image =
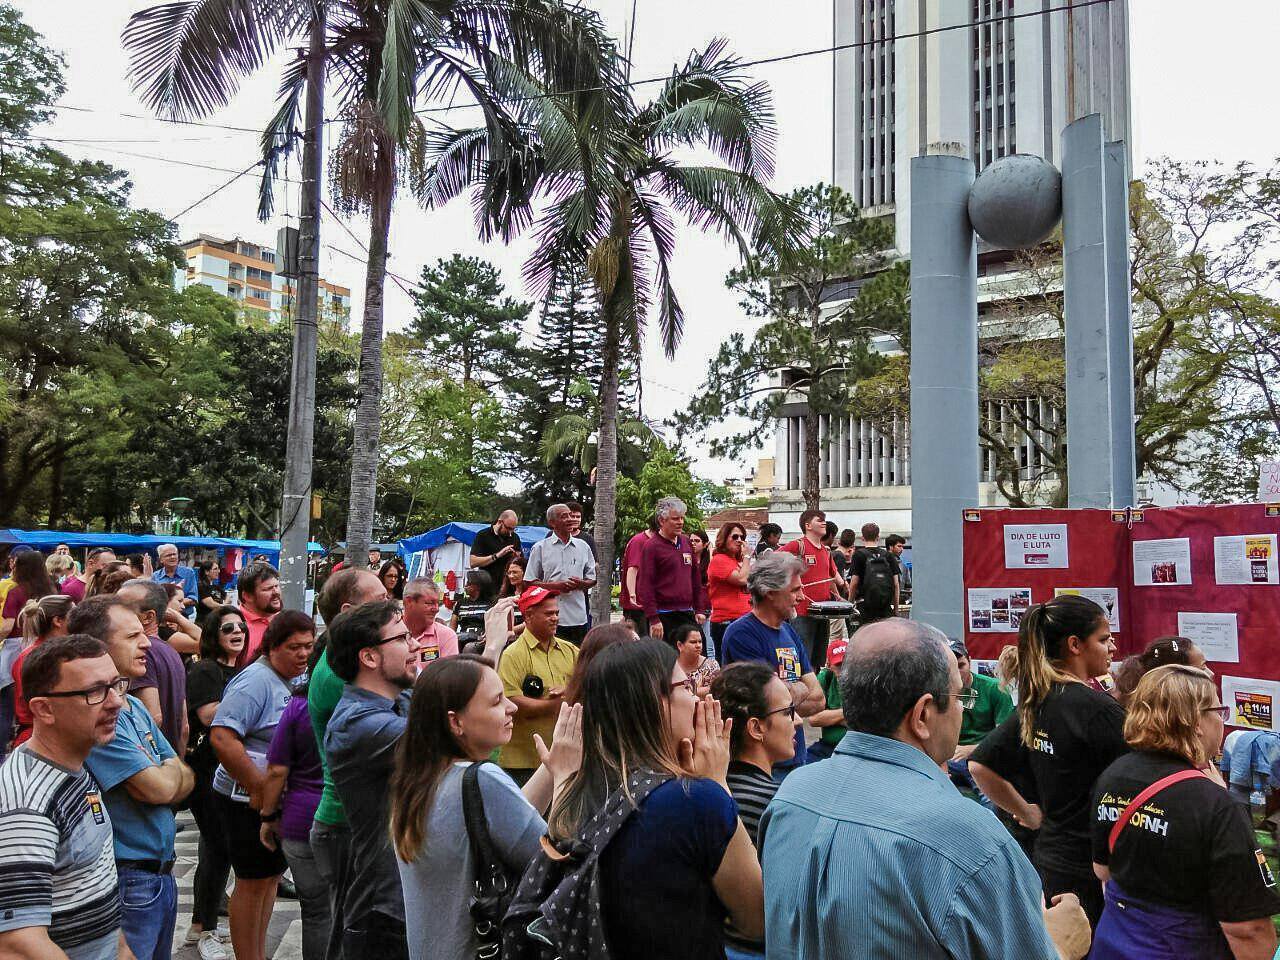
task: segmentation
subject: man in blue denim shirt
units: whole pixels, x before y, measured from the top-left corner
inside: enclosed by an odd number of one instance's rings
[[[1041,960],[1083,957],[1089,948],[1089,925],[1073,894],[1045,913],[1038,874],[1003,826],[989,812],[959,794],[939,766],[954,754],[962,722],[961,677],[944,635],[924,623],[893,618],[861,628],[847,646],[841,690],[848,731],[830,759],[798,769],[787,778],[760,822],[765,883],[767,956],[772,960],[816,960],[855,955],[862,960],[931,960],[1000,957]]]
[[[410,691],[417,671],[418,645],[403,622],[398,603],[392,599],[361,604],[340,614],[329,627],[327,656],[332,672],[346,683],[326,729],[324,747],[335,789],[342,803],[351,832],[350,875],[344,903],[343,957],[377,960],[408,960],[405,911],[398,864],[390,840],[387,796],[397,743],[406,728]]]
[[[172,583],[181,586],[184,592],[183,613],[187,619],[195,619],[197,611],[198,593],[198,579],[195,569],[179,564],[179,551],[175,544],[162,544],[157,549],[157,557],[161,565],[161,569],[154,571],[151,578],[156,582],[162,584]]]
[[[195,784],[192,770],[176,755],[141,700],[129,695],[116,720],[116,735],[110,742],[94,747],[84,763],[103,789],[104,802],[111,820],[125,940],[137,960],[169,960],[176,921],[177,893],[172,871],[175,859],[175,817],[172,806],[185,798]],[[144,673],[149,642],[136,611],[125,602],[111,595],[90,597],[75,607],[68,620],[68,631],[92,636],[104,642],[121,677],[136,678]]]

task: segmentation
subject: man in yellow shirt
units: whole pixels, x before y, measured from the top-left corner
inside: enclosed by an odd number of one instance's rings
[[[523,785],[538,767],[540,762],[533,740],[535,732],[550,746],[565,687],[575,666],[578,650],[574,645],[555,636],[559,619],[557,595],[543,587],[528,587],[520,596],[518,605],[524,618],[525,630],[503,651],[498,669],[506,694],[517,706],[511,739],[500,751],[498,762],[518,784]]]

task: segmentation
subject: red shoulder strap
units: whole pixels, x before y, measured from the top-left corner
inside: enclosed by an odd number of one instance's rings
[[[1119,835],[1139,808],[1157,794],[1168,787],[1183,781],[1196,778],[1208,778],[1200,769],[1178,771],[1151,784],[1137,795],[1123,811],[1111,829],[1108,840],[1108,852],[1113,852]]]

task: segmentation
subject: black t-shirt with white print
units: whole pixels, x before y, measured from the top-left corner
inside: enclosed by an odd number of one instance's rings
[[[1194,778],[1171,785],[1148,800],[1119,834],[1114,851],[1109,852],[1109,836],[1116,820],[1138,793],[1161,778],[1192,767],[1188,761],[1173,754],[1143,751],[1123,756],[1108,767],[1098,780],[1093,799],[1092,849],[1094,862],[1109,866],[1113,880],[1128,895],[1183,911],[1200,914],[1219,922],[1243,922],[1280,913],[1275,879],[1257,844],[1247,811],[1223,787],[1206,778]]]
[[[972,759],[990,768],[1012,782],[1027,774],[1034,781],[1043,817],[1034,857],[1038,867],[1056,872],[1092,876],[1090,837],[1093,787],[1100,774],[1115,760],[1130,750],[1123,737],[1124,710],[1113,698],[1082,683],[1055,683],[1037,712],[1037,725],[1031,750],[1021,745],[1019,712],[1015,712],[982,743]],[[995,737],[992,747],[1012,741],[1019,744],[1013,759],[1006,757],[999,767],[986,762],[983,749]]]

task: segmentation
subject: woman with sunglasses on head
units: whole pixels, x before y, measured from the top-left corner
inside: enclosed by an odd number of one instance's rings
[[[1132,693],[1123,732],[1132,752],[1115,761],[1101,774],[1094,789],[1092,835],[1094,871],[1105,884],[1106,905],[1090,953],[1091,960],[1269,960],[1275,953],[1278,939],[1271,919],[1280,909],[1273,876],[1257,844],[1248,813],[1229,796],[1211,762],[1221,743],[1229,707],[1221,705],[1214,682],[1201,669],[1171,664],[1145,673]]]
[[[715,649],[723,653],[722,640],[729,623],[750,612],[750,598],[746,588],[747,578],[750,573],[750,558],[746,549],[746,529],[741,523],[731,522],[720,527],[716,535],[715,552],[710,561],[707,572],[707,592],[711,607],[711,634]]]
[[[583,763],[558,795],[547,828],[553,842],[580,838],[611,800],[620,804],[627,817],[601,853],[598,866],[602,924],[613,960],[679,957],[683,960],[723,960],[726,917],[747,937],[763,936],[763,890],[760,863],[727,786],[731,724],[723,721],[719,704],[709,697],[699,701],[668,642],[648,639],[609,646],[592,661],[583,678]]]
[[[759,853],[759,825],[761,816],[781,784],[772,777],[773,764],[793,758],[795,751],[796,712],[789,689],[770,667],[760,662],[739,662],[729,666],[719,673],[711,684],[711,696],[720,703],[724,719],[732,721],[730,737],[730,761],[726,781],[748,835]],[[731,926],[726,932],[726,960],[748,960],[764,956],[764,939],[745,937]]]
[[[1040,830],[1033,859],[1048,899],[1067,892],[1076,894],[1094,929],[1102,915],[1102,891],[1092,869],[1090,838],[1093,787],[1100,773],[1129,749],[1124,738],[1124,710],[1111,696],[1089,686],[1089,681],[1108,672],[1114,648],[1106,612],[1094,602],[1080,596],[1064,595],[1030,608],[1022,619],[1018,643],[1017,686],[1019,697],[1016,712],[985,738],[971,756],[968,771],[984,794],[1026,827]],[[1030,805],[1010,781],[1030,780],[1038,796],[1039,806]]]
[[[198,864],[194,876],[192,914],[186,942],[196,944],[201,960],[224,960],[229,954],[216,932],[220,907],[231,868],[230,854],[225,834],[213,803],[213,777],[218,763],[209,738],[209,729],[229,683],[237,672],[236,661],[247,640],[247,625],[240,610],[235,606],[223,605],[215,608],[203,619],[198,659],[191,662],[187,670],[187,704],[190,733],[187,761],[194,774],[195,784],[188,801],[200,833]]]

